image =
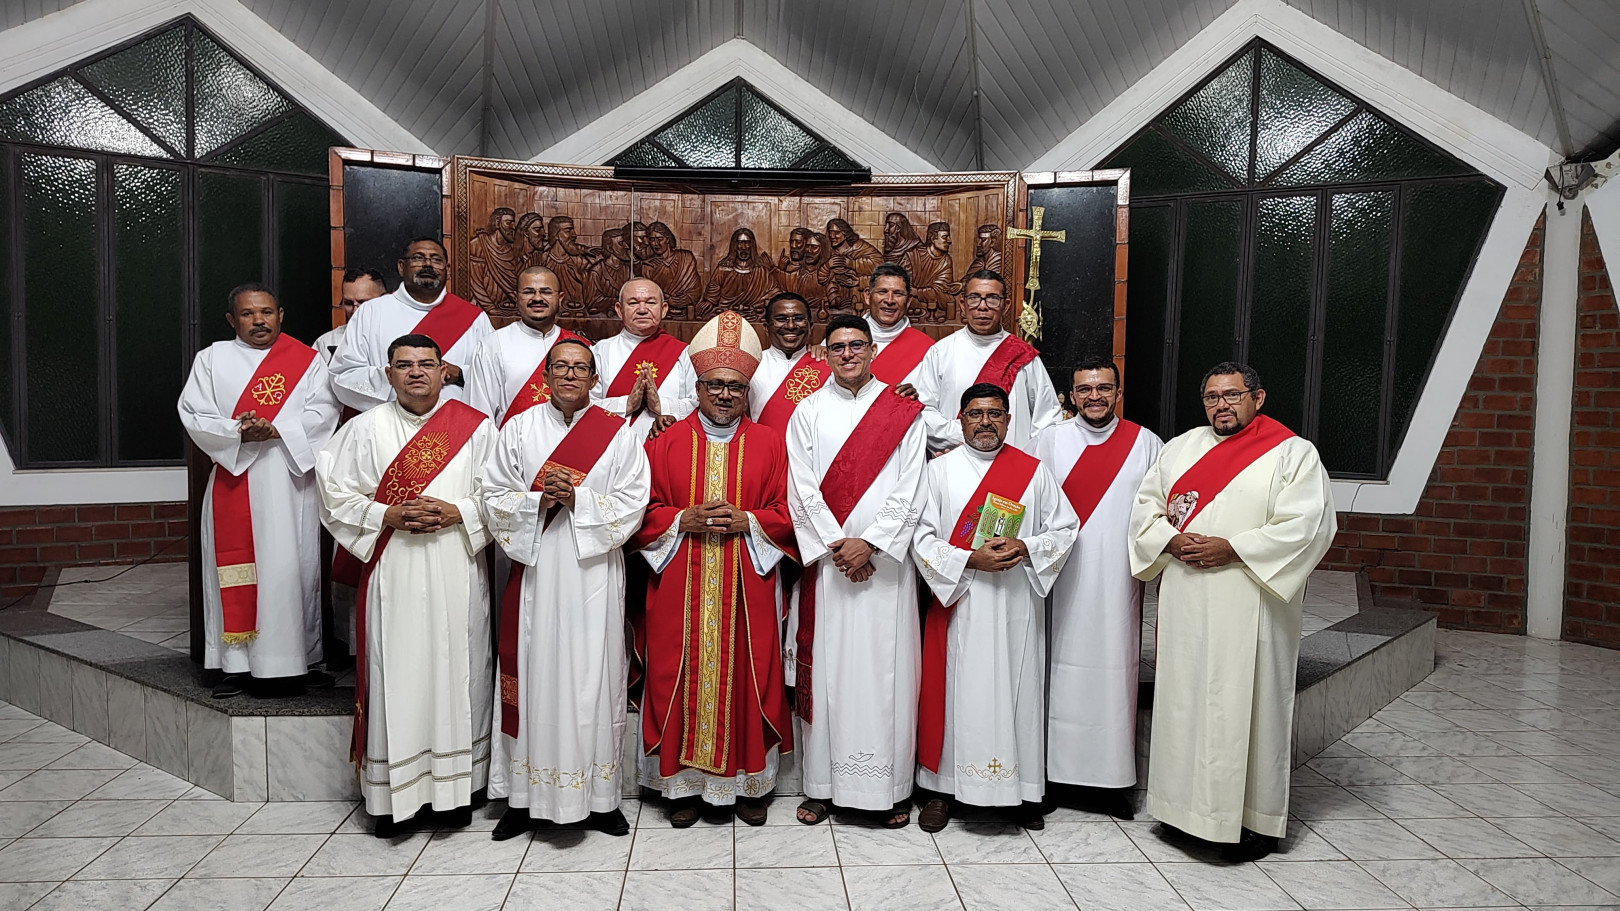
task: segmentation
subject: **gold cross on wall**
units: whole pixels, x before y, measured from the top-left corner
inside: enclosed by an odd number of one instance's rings
[[[1024,308],[1018,320],[1020,330],[1028,338],[1040,338],[1041,332],[1040,316],[1034,300],[1035,294],[1040,288],[1039,273],[1042,241],[1066,242],[1066,230],[1047,231],[1042,229],[1044,206],[1031,206],[1031,228],[1009,228],[1006,232],[1007,238],[1030,241],[1028,276],[1024,287],[1027,293]]]

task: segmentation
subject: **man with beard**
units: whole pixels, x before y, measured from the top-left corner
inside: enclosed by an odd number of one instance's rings
[[[829,246],[828,265],[833,273],[851,272],[856,277],[851,288],[864,287],[869,276],[875,268],[883,262],[882,252],[859,236],[845,219],[833,218],[827,224],[825,233]]]
[[[949,321],[951,309],[963,286],[953,280],[954,266],[949,254],[951,243],[950,225],[945,222],[933,222],[928,227],[926,245],[913,250],[903,262],[912,280],[912,301],[921,306],[926,322],[939,323]]]
[[[445,290],[449,262],[445,248],[436,238],[421,238],[408,244],[396,266],[403,280],[393,294],[375,299],[357,311],[331,365],[335,393],[343,404],[362,412],[394,399],[395,391],[387,377],[388,349],[393,340],[407,334],[424,335],[434,340],[442,352],[444,375],[442,396],[461,401],[465,396],[465,379],[462,366],[469,364],[478,342],[495,330],[488,316],[475,305]]]
[[[875,269],[865,294],[867,316],[870,320],[876,352],[871,364],[873,375],[894,387],[901,395],[916,397],[915,381],[917,369],[933,343],[930,336],[912,327],[907,315],[911,289],[909,276],[903,267],[886,262]]]
[[[804,227],[795,227],[790,232],[788,245],[777,262],[777,282],[783,291],[805,296],[807,283],[812,291],[817,290],[815,273],[819,264],[806,254],[806,246],[813,233]]]
[[[325,363],[330,364],[346,333],[348,324],[360,303],[388,294],[382,273],[376,270],[351,267],[346,270],[340,288],[340,303],[332,309],[343,311],[345,322],[318,336],[313,346]]]
[[[923,244],[905,213],[891,212],[886,216],[883,237],[883,258],[885,262],[900,264],[904,266],[910,253]]]
[[[565,214],[551,217],[547,224],[547,237],[543,263],[557,275],[561,286],[562,307],[565,313],[584,314],[587,305],[586,278],[592,259],[589,249],[578,243],[573,219]]]
[[[734,807],[736,816],[756,827],[767,822],[764,798],[775,786],[780,753],[792,750],[791,716],[785,696],[778,624],[777,568],[797,560],[786,499],[788,463],[782,433],[746,418],[749,383],[761,353],[756,332],[737,312],[726,311],[699,330],[690,347],[696,382],[697,411],[647,445],[653,489],[644,524],[627,547],[640,550],[654,572],[647,594],[647,678],[639,782],[671,800],[670,823],[680,829],[696,823],[703,805]]]
[[[778,290],[774,267],[768,255],[759,251],[753,232],[747,228],[739,228],[731,234],[727,254],[715,267],[704,292],[703,303],[706,314],[734,309],[750,320],[757,319],[763,312],[764,305]]]
[[[592,351],[582,341],[558,341],[545,356],[552,398],[514,418],[502,429],[488,461],[481,493],[493,537],[514,562],[500,610],[498,727],[490,777],[491,796],[507,798],[509,807],[492,834],[496,841],[520,836],[538,820],[563,825],[580,822],[611,835],[627,835],[630,827],[620,808],[622,746],[626,728],[625,571],[622,546],[639,525],[648,502],[649,472],[640,437],[622,420],[589,403],[596,376]]]
[[[1169,441],[1143,479],[1131,513],[1131,567],[1143,582],[1161,574],[1153,719],[1146,810],[1173,830],[1223,845],[1223,858],[1233,862],[1255,861],[1274,851],[1287,829],[1291,757],[1291,729],[1306,580],[1335,537],[1336,516],[1329,478],[1313,445],[1260,412],[1266,397],[1257,372],[1242,363],[1222,362],[1207,373],[1200,392],[1210,426],[1195,428]]]
[[[559,312],[560,284],[556,274],[541,265],[524,270],[519,276],[518,299],[519,320],[484,338],[475,349],[469,369],[468,403],[488,415],[499,428],[523,411],[549,400],[551,391],[545,371],[545,358],[551,347],[563,338],[583,339],[555,323]]]
[[[645,261],[638,259],[636,266],[636,275],[650,279],[663,289],[670,314],[674,319],[688,319],[693,317],[703,289],[702,277],[695,257],[690,251],[678,248],[678,241],[672,230],[663,222],[655,221],[647,227],[647,236],[651,255]]]
[[[519,249],[519,261],[523,268],[544,264],[545,240],[545,221],[543,216],[536,212],[530,211],[520,216],[517,222],[516,232]]]
[[[1002,256],[1002,245],[1001,228],[993,224],[985,224],[977,228],[975,246],[975,257],[968,269],[968,274],[980,271],[1000,271]]]
[[[1164,446],[1155,434],[1115,415],[1122,391],[1117,366],[1108,357],[1085,360],[1073,370],[1070,397],[1079,415],[1040,431],[1033,452],[1058,480],[1080,523],[1078,546],[1056,581],[1050,597],[1049,692],[1046,777],[1057,786],[1054,797],[1121,818],[1133,818],[1128,790],[1137,782],[1135,755],[1142,584],[1131,576],[1129,519],[1138,486]]]
[[[1079,527],[1077,517],[1050,472],[1033,456],[1005,443],[1009,421],[1007,393],[990,383],[970,385],[959,397],[960,432],[965,444],[929,463],[926,500],[913,545],[915,558],[933,594],[925,624],[918,734],[918,785],[935,794],[922,805],[918,823],[926,832],[940,831],[951,817],[953,799],[977,806],[1012,807],[1015,821],[1031,830],[1045,827],[1039,806],[1045,787],[1045,616],[1043,601],[1068,557]],[[1014,532],[998,523],[987,527],[981,509],[1022,513]]]
[[[618,290],[632,277],[629,261],[629,248],[631,240],[627,231],[623,229],[607,229],[602,234],[603,256],[589,268],[586,280],[586,309],[590,315],[601,315],[610,312],[617,299]]]
[[[522,266],[521,252],[517,244],[516,212],[508,207],[498,207],[491,212],[487,226],[475,232],[469,244],[469,275],[475,302],[501,317],[510,318],[515,316],[515,279]]]

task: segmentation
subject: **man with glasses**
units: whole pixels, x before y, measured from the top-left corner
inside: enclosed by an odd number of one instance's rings
[[[676,829],[694,825],[706,805],[731,809],[749,826],[767,822],[766,796],[775,786],[781,754],[793,749],[791,718],[785,694],[779,632],[778,570],[797,561],[787,503],[787,453],[781,432],[746,418],[749,383],[762,354],[756,332],[740,313],[727,310],[700,329],[688,349],[696,372],[697,411],[646,445],[652,473],[652,495],[644,523],[627,547],[640,552],[654,572],[647,595],[647,669],[638,766],[640,784],[670,800],[669,821]]]
[[[909,824],[914,759],[919,650],[916,581],[909,550],[924,492],[926,437],[919,401],[899,395],[870,374],[873,344],[865,319],[842,314],[829,321],[826,345],[834,380],[802,402],[788,423],[789,503],[805,573],[789,615],[796,713],[801,720],[800,756],[806,800],[798,807],[799,822],[818,824],[837,806],[875,812],[882,826],[897,828]]]
[[[1078,519],[1051,473],[1033,456],[1005,442],[1011,417],[1005,390],[988,383],[971,385],[959,396],[959,427],[965,444],[929,463],[925,502],[913,544],[914,556],[933,595],[924,630],[922,683],[918,723],[918,785],[930,795],[919,811],[919,826],[930,833],[942,830],[951,816],[953,799],[981,807],[1010,807],[1014,821],[1031,830],[1045,827],[1040,805],[1045,789],[1045,599],[1064,564],[1076,539]],[[1018,520],[991,520],[997,515]]]
[[[467,402],[490,416],[498,428],[523,411],[549,400],[550,392],[545,361],[549,349],[561,339],[569,338],[584,341],[578,335],[557,325],[557,317],[560,311],[560,280],[552,270],[543,266],[530,266],[519,274],[517,284],[518,321],[496,331],[479,342],[473,354],[468,372]]]
[[[1033,453],[1050,469],[1080,521],[1078,547],[1055,582],[1050,597],[1049,685],[1047,767],[1051,799],[1125,819],[1135,815],[1128,790],[1136,785],[1135,731],[1140,643],[1142,583],[1131,576],[1129,521],[1138,486],[1164,445],[1155,434],[1116,415],[1122,392],[1118,368],[1111,358],[1101,357],[1083,361],[1073,370],[1070,400],[1078,416],[1041,430]]]
[[[934,344],[922,360],[915,383],[917,394],[928,409],[930,448],[941,452],[963,443],[956,405],[964,389],[979,383],[989,383],[1004,389],[1010,398],[1007,443],[1021,449],[1032,449],[1034,436],[1043,428],[1063,420],[1063,413],[1049,375],[1034,346],[1002,329],[1002,317],[1008,303],[1006,282],[999,273],[983,270],[967,275],[962,300],[963,328]]]
[[[1146,810],[1172,830],[1222,845],[1224,858],[1237,862],[1257,860],[1271,853],[1286,833],[1291,762],[1291,728],[1304,592],[1308,576],[1328,549],[1337,528],[1329,479],[1312,444],[1260,413],[1266,397],[1259,375],[1247,365],[1223,361],[1207,373],[1200,392],[1209,424],[1169,440],[1141,483],[1131,515],[1131,566],[1138,580],[1160,576],[1156,676]]]
[[[765,307],[765,327],[771,347],[764,349],[750,382],[748,413],[752,420],[785,433],[789,419],[799,403],[821,387],[832,371],[826,362],[815,357],[809,349],[814,325],[807,302],[795,292],[781,292],[772,297]]]
[[[393,294],[380,297],[356,311],[330,366],[336,395],[343,404],[362,412],[394,399],[395,393],[387,379],[387,349],[393,340],[409,333],[433,338],[443,353],[444,378],[442,396],[465,401],[465,378],[462,367],[469,364],[477,343],[495,330],[487,315],[475,305],[447,291],[448,259],[444,246],[435,238],[422,238],[409,243],[396,266],[403,281]]]
[[[622,547],[639,526],[648,501],[649,471],[641,439],[624,420],[590,404],[590,392],[597,378],[592,349],[576,339],[559,340],[546,354],[549,400],[514,417],[501,429],[485,468],[481,495],[492,537],[513,562],[513,573],[505,588],[499,617],[497,726],[490,777],[490,796],[507,798],[509,808],[492,833],[495,841],[521,836],[539,820],[561,825],[581,822],[610,835],[627,835],[630,827],[619,807],[627,704],[624,623],[626,580]]]

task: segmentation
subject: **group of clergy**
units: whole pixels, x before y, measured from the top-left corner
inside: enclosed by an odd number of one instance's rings
[[[519,275],[517,322],[497,331],[478,307],[446,291],[447,251],[435,238],[407,245],[392,294],[374,271],[344,276],[345,326],[308,347],[280,332],[281,307],[263,285],[235,288],[226,315],[237,336],[199,352],[178,408],[189,435],[215,461],[202,512],[207,667],[220,695],[288,691],[266,683],[313,680],[320,653],[321,525],[351,566],[356,691],[353,748],[366,810],[384,838],[416,820],[461,827],[485,795],[508,802],[493,837],[510,838],[547,823],[628,832],[619,804],[624,776],[667,799],[670,824],[681,828],[718,809],[763,825],[783,754],[797,748],[803,780],[802,824],[847,811],[893,827],[944,828],[958,804],[1000,808],[1031,829],[1054,799],[1125,818],[1133,814],[1142,581],[1160,577],[1157,680],[1145,808],[1173,835],[1222,843],[1232,860],[1264,857],[1286,831],[1293,687],[1305,583],[1336,527],[1327,477],[1311,445],[1259,412],[1266,395],[1254,370],[1231,362],[1213,367],[1200,390],[1209,422],[1168,442],[1119,416],[1119,368],[1107,358],[1075,365],[1069,420],[1034,347],[1002,329],[1008,284],[990,269],[967,275],[959,307],[965,327],[937,342],[909,325],[910,276],[896,263],[876,266],[864,291],[866,316],[834,316],[817,344],[808,304],[786,291],[765,308],[767,348],[742,314],[721,312],[687,345],[663,331],[663,291],[647,278],[627,280],[619,295],[620,334],[592,344],[558,325],[560,279],[541,265]],[[621,768],[625,737],[634,737],[636,768]],[[638,730],[625,730],[630,702],[640,707]]]

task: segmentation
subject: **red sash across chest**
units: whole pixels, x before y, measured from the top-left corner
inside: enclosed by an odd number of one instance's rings
[[[806,351],[790,368],[763,408],[756,422],[777,429],[785,434],[789,420],[799,403],[821,387],[831,373],[831,367],[825,362],[812,358]]]
[[[680,356],[687,348],[687,344],[661,330],[655,334],[640,341],[617,372],[606,393],[608,397],[628,396],[634,387],[639,370],[644,366],[652,368],[654,384],[659,383],[669,376]]]
[[[1286,426],[1262,414],[1257,414],[1249,424],[1237,433],[1223,439],[1202,456],[1171,485],[1166,505],[1167,520],[1179,531],[1184,531],[1198,514],[1212,502],[1239,473],[1280,444],[1296,435]]]
[[[412,334],[426,335],[437,343],[442,352],[449,352],[471,326],[484,312],[478,306],[447,292],[444,299],[427,311],[412,330]]]
[[[1142,428],[1133,422],[1120,419],[1111,435],[1103,443],[1086,446],[1062,484],[1062,490],[1078,515],[1082,528],[1113,483],[1133,448]]]
[[[921,361],[933,343],[933,339],[922,331],[908,327],[892,340],[884,344],[870,364],[871,373],[881,381],[892,386],[903,383]]]
[[[505,410],[500,423],[502,427],[514,417],[531,407],[549,401],[551,391],[546,378],[546,356],[542,356],[529,377],[517,389],[511,401]],[[567,339],[589,344],[584,338],[564,328],[559,328],[559,333],[554,345]]]
[[[974,383],[992,383],[1010,394],[1019,371],[1038,357],[1040,353],[1032,345],[1014,335],[1008,334],[988,357]]]

